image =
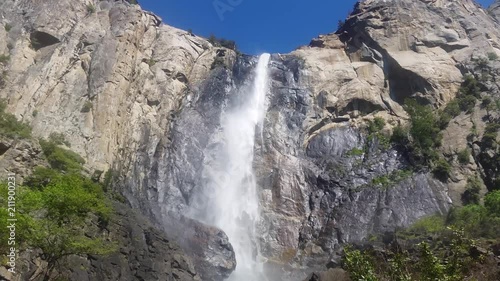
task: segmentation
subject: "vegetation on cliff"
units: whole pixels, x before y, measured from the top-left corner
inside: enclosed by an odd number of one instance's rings
[[[382,247],[374,246],[356,249],[346,247],[343,266],[350,274],[351,280],[356,281],[396,280],[401,281],[421,280],[425,281],[494,280],[498,280],[500,273],[496,265],[498,252],[500,245],[500,191],[490,192],[486,197],[484,205],[473,204],[460,208],[452,209],[447,217],[435,216],[423,218],[407,229],[396,232],[393,237],[381,239]]]
[[[48,140],[39,140],[50,167],[37,167],[29,178],[25,179],[23,185],[17,187],[16,210],[16,247],[22,251],[29,249],[39,251],[39,258],[48,263],[41,273],[44,280],[49,280],[55,268],[63,263],[65,257],[72,255],[84,255],[91,254],[98,255],[109,254],[115,250],[116,245],[102,237],[96,237],[95,233],[106,225],[113,211],[101,185],[82,174],[84,159],[74,152],[60,146],[67,143],[61,134],[52,134]],[[29,126],[20,123],[11,115],[4,113],[4,105],[1,109],[0,122],[9,121],[10,131],[6,132],[0,131],[1,135],[8,137],[29,137],[30,130]],[[0,244],[3,253],[7,253],[4,248],[8,246],[6,239],[9,235],[6,223],[10,215],[3,207],[0,211],[0,236],[2,240]],[[0,184],[0,201],[3,206],[7,205],[7,184]]]

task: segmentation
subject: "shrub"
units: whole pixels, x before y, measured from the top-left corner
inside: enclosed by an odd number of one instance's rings
[[[438,233],[444,230],[445,230],[445,220],[446,219],[441,216],[437,215],[434,215],[426,217],[420,219],[411,226],[407,231],[414,232],[421,234],[433,234]]]
[[[96,12],[96,7],[92,4],[90,3],[86,5],[86,9],[88,14],[92,14]]]
[[[480,98],[480,89],[479,82],[471,75],[466,75],[460,89],[459,88],[459,93],[460,95],[464,95],[473,96],[477,98]]]
[[[8,23],[7,23],[4,25],[5,31],[10,32],[10,31],[12,28],[12,26]]]
[[[435,176],[439,179],[443,181],[447,181],[449,177],[451,170],[451,166],[447,160],[443,158],[441,158],[435,162],[433,166],[433,172]]]
[[[462,164],[468,164],[470,162],[470,158],[471,154],[469,150],[470,149],[465,148],[457,153],[457,157],[458,161]]]
[[[481,183],[478,177],[473,177],[468,179],[465,192],[462,195],[462,203],[465,205],[475,204],[479,204],[480,203],[480,199]]]
[[[93,107],[93,105],[91,101],[86,101],[83,106],[81,110],[82,113],[85,113],[90,112]]]
[[[61,171],[71,172],[72,171],[80,171],[84,168],[82,166],[85,162],[81,156],[74,152],[60,147],[52,141],[48,141],[41,139],[40,144],[45,155],[48,161],[52,168]]]
[[[217,38],[215,35],[211,34],[208,39],[209,42],[214,46],[218,47],[222,47],[236,51],[237,51],[237,46],[235,42],[235,41],[222,38]]]
[[[155,65],[157,61],[152,58],[150,58],[147,62],[147,63],[149,66],[150,67],[151,67]]]
[[[41,172],[37,172],[39,186],[18,187],[17,216],[16,233],[19,240],[22,244],[31,248],[40,249],[43,253],[40,257],[49,264],[45,269],[46,276],[49,276],[57,264],[65,257],[71,255],[104,255],[116,251],[116,246],[103,238],[89,237],[83,229],[88,227],[88,220],[95,215],[102,221],[108,220],[111,214],[111,209],[108,202],[99,186],[88,179],[78,174],[62,174],[54,170],[45,169],[43,177]],[[7,192],[1,192],[0,199]],[[46,176],[45,180],[41,179]]]
[[[364,150],[356,147],[352,149],[347,152],[347,156],[360,156],[364,154]]]
[[[6,103],[0,100],[0,135],[11,138],[22,138],[26,139],[31,137],[31,128],[28,124],[18,121],[14,115],[5,112],[6,107]]]
[[[383,118],[379,117],[375,117],[373,121],[371,119],[368,123],[368,129],[369,133],[375,133],[380,131],[384,128],[385,124],[385,120]]]
[[[485,198],[485,206],[487,209],[490,215],[497,217],[500,217],[500,192],[498,189],[497,191],[493,191],[487,194]]]
[[[65,138],[64,134],[60,133],[52,132],[49,136],[49,141],[50,141],[56,145],[65,145],[69,147],[72,145],[65,139]]]
[[[348,246],[344,250],[344,257],[343,266],[349,273],[351,280],[356,281],[376,281],[380,280],[376,277],[374,266],[369,255],[358,250],[351,250]]]
[[[469,95],[463,95],[458,97],[458,103],[461,110],[467,113],[471,113],[473,110],[475,106],[477,98],[475,96]]]
[[[0,56],[0,63],[4,64],[8,62],[10,60],[10,56],[8,55],[3,54],[1,55]]]
[[[409,142],[407,146],[411,157],[415,164],[420,165],[428,165],[437,158],[437,152],[434,150],[441,145],[442,136],[440,132],[439,123],[436,116],[433,111],[432,107],[418,104],[416,100],[406,100],[405,107],[410,116],[409,137],[410,135]],[[397,139],[397,137],[393,135],[393,139]]]
[[[498,55],[494,52],[489,52],[487,55],[487,56],[490,61],[494,61],[498,59]]]
[[[390,139],[391,141],[392,142],[402,146],[404,146],[408,145],[410,141],[408,135],[410,134],[409,133],[408,129],[400,125],[397,125],[393,130],[393,132]]]

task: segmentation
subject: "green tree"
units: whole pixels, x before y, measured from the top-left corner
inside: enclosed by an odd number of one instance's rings
[[[498,191],[493,191],[488,193],[485,197],[485,201],[484,202],[486,207],[489,214],[496,217],[500,217],[500,190],[496,190]]]
[[[70,255],[81,255],[90,254],[103,255],[115,251],[115,245],[102,238],[91,237],[93,233],[89,233],[88,225],[89,219],[95,218],[102,223],[108,222],[111,213],[111,209],[100,186],[89,179],[75,173],[61,174],[56,172],[50,174],[47,184],[41,184],[41,188],[20,187],[18,199],[18,230],[19,240],[28,247],[40,249],[42,253],[41,258],[48,263],[45,273],[44,280],[49,280],[54,269],[61,260]]]
[[[350,277],[352,281],[376,281],[380,280],[376,276],[374,267],[369,255],[358,250],[353,250],[348,247],[344,250],[345,255],[344,258],[344,265],[345,269],[349,272]]]

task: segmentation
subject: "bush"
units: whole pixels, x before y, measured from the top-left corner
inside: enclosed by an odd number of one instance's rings
[[[0,56],[0,63],[4,64],[8,62],[10,60],[10,56],[8,55],[3,54],[1,55]]]
[[[485,198],[485,206],[487,209],[489,214],[496,217],[500,217],[500,192],[498,189],[497,191],[493,191],[487,194]]]
[[[65,257],[71,255],[104,255],[116,251],[116,246],[103,238],[95,237],[90,237],[84,229],[88,227],[88,220],[94,216],[103,221],[107,221],[111,214],[111,209],[99,185],[78,174],[62,174],[54,170],[46,169],[42,171],[40,168],[36,174],[39,186],[18,186],[17,215],[16,233],[20,245],[42,250],[41,258],[48,263],[45,274],[49,276],[57,264]],[[1,220],[6,220],[5,214],[0,213]],[[6,194],[2,191],[0,199]],[[1,189],[5,189],[6,185],[1,185]],[[32,183],[28,180],[27,184]]]
[[[493,52],[489,52],[487,55],[489,60],[492,61],[498,60],[498,56],[497,54]]]
[[[457,157],[458,161],[462,164],[468,164],[470,162],[470,158],[471,154],[469,150],[470,149],[465,148],[457,153]]]
[[[92,4],[90,3],[86,5],[86,9],[88,14],[92,14],[96,12],[96,7]]]
[[[462,195],[462,203],[465,205],[475,204],[479,204],[480,203],[480,199],[481,183],[478,177],[473,177],[468,179],[465,192]]]
[[[81,110],[82,113],[86,113],[91,111],[93,107],[93,105],[91,101],[86,101],[83,106]]]
[[[407,229],[407,231],[412,232],[414,232],[420,234],[433,234],[441,232],[446,229],[445,226],[445,220],[446,219],[441,216],[437,215],[435,215],[426,217],[420,219]]]
[[[347,156],[360,156],[364,154],[364,150],[359,148],[356,148],[356,147],[352,149],[347,152]]]
[[[222,47],[236,51],[238,51],[237,48],[236,42],[232,40],[228,40],[223,38],[217,38],[215,35],[211,34],[208,39],[209,42],[214,46],[218,47]]]
[[[447,181],[449,177],[451,170],[451,166],[447,160],[443,158],[440,158],[439,160],[434,163],[433,174],[439,179],[443,181]]]
[[[416,100],[406,100],[405,107],[410,116],[409,139],[408,149],[413,162],[418,165],[428,166],[434,160],[438,157],[435,148],[441,145],[442,136],[440,132],[439,123],[436,116],[433,111],[432,107],[418,104]]]
[[[5,112],[6,107],[6,103],[0,100],[0,135],[10,138],[22,138],[26,139],[31,137],[31,128],[29,125],[19,121],[17,119],[14,115]]]
[[[49,141],[50,141],[56,145],[65,145],[69,147],[72,145],[66,140],[64,135],[62,133],[58,133],[54,132],[49,135]]]
[[[470,113],[472,112],[475,106],[477,99],[475,96],[467,95],[463,95],[458,97],[458,103],[460,108],[463,112]]]
[[[4,28],[6,32],[10,32],[10,31],[12,28],[12,26],[8,23],[7,22],[4,26]]]
[[[385,125],[385,121],[383,118],[379,117],[375,117],[373,121],[371,119],[368,123],[368,132],[370,133],[374,133],[379,132],[383,129]]]
[[[52,141],[48,141],[40,139],[40,144],[45,155],[48,161],[52,168],[60,171],[71,172],[80,171],[84,168],[82,166],[85,162],[81,156],[74,152],[60,147]]]
[[[344,251],[344,257],[343,266],[349,273],[351,281],[376,281],[380,280],[376,277],[374,266],[369,255],[358,250],[351,250],[348,246]]]
[[[410,142],[409,137],[409,133],[408,129],[400,125],[397,125],[393,130],[393,132],[390,139],[391,141],[392,142],[398,145],[405,146],[407,146],[409,143]]]

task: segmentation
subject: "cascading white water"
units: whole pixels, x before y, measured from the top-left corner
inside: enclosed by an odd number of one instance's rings
[[[228,280],[235,281],[246,281],[265,280],[262,276],[262,264],[259,260],[259,251],[256,241],[256,226],[260,219],[258,191],[253,170],[254,148],[257,128],[262,128],[266,110],[266,97],[268,90],[268,66],[270,58],[270,54],[262,54],[259,59],[255,72],[255,78],[251,94],[245,96],[245,101],[239,106],[226,113],[222,116],[222,124],[224,144],[222,150],[222,156],[216,157],[218,159],[209,167],[205,167],[205,176],[210,183],[212,195],[211,204],[211,221],[226,233],[235,252],[237,264],[236,269]]]

